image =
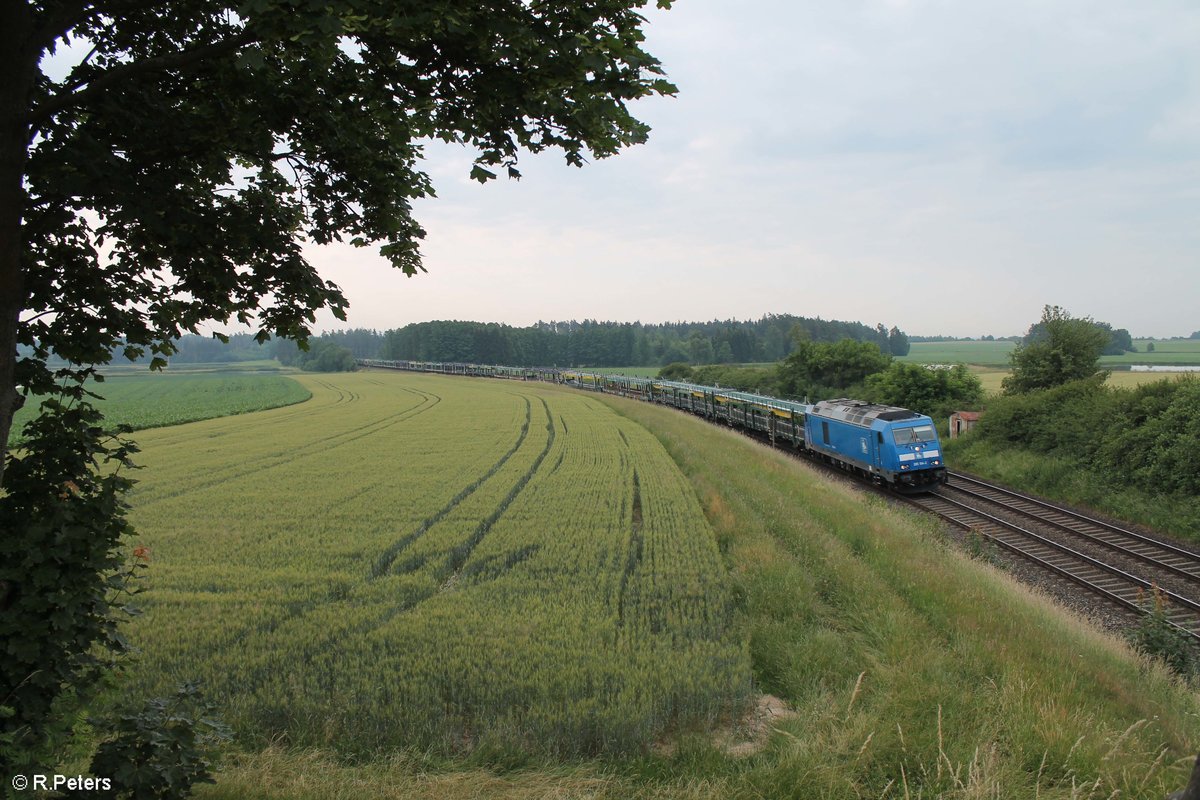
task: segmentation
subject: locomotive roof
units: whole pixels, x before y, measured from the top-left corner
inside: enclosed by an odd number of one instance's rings
[[[820,417],[840,420],[869,427],[874,420],[890,421],[917,420],[923,416],[907,409],[842,398],[818,402],[812,406],[812,413]]]

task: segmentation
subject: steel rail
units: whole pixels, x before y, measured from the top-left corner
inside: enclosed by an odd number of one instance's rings
[[[1173,557],[1186,559],[1191,569],[1164,561],[1152,554],[1137,551],[1117,542],[1044,516],[1042,512],[1047,509],[1055,513],[1066,513],[1054,505],[977,480],[977,483],[1004,496],[1013,497],[1033,506],[1035,510],[1028,510],[972,489],[949,484],[935,492],[946,499],[952,499],[943,494],[947,490],[961,493],[974,499],[984,501],[1082,539],[1153,567],[1200,584],[1200,556],[1147,537],[1137,536],[1132,540],[1142,546],[1152,548]],[[1067,517],[1078,524],[1094,524],[1090,518],[1076,514]],[[1112,530],[1098,526],[1105,534],[1119,537],[1127,533],[1114,526]]]
[[[1200,560],[1200,556],[1196,553],[1142,534],[1083,514],[1055,503],[957,472],[949,471],[948,476],[954,482],[962,481],[970,483],[1053,510],[1064,515],[1109,531],[1120,534],[1139,541],[1147,543],[1192,560]]]
[[[1104,598],[1140,615],[1146,615],[1150,613],[1144,606],[1065,567],[1054,563],[1016,544],[931,506],[939,501],[983,519],[1004,529],[1015,532],[1029,540],[1033,540],[1069,557],[1082,561],[1089,566],[1137,588],[1159,593],[1173,603],[1200,615],[1200,604],[1121,570],[1012,523],[943,496],[931,494],[901,498],[914,506],[951,522],[961,528],[983,536],[990,541]],[[1195,641],[1200,642],[1199,632],[1168,618],[1167,622],[1175,628],[1188,634]],[[1192,618],[1193,624],[1200,625],[1200,619]]]

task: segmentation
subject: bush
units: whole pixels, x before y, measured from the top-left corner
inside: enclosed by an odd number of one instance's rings
[[[1105,386],[1103,374],[1046,390],[992,400],[977,429],[977,435],[993,446],[1015,447],[1070,459],[1094,476],[1117,486],[1132,486],[1158,494],[1197,495],[1200,491],[1200,382],[1193,379],[1164,380],[1130,389],[1116,389]]]
[[[1159,588],[1154,586],[1151,599],[1146,602],[1148,613],[1130,637],[1136,649],[1149,656],[1165,662],[1174,673],[1189,679],[1196,675],[1200,666],[1189,634],[1171,623],[1166,614],[1167,601]]]
[[[130,561],[120,545],[132,531],[125,517],[124,495],[133,482],[126,475],[136,446],[103,432],[101,413],[88,402],[84,384],[92,371],[63,372],[63,397],[43,399],[38,416],[23,426],[23,449],[9,452],[0,501],[0,693],[0,766],[6,771],[51,763],[71,736],[76,713],[97,692],[101,679],[129,647],[117,627],[134,609],[122,604],[125,597],[138,591],[134,578],[143,565],[136,557]]]
[[[139,711],[95,724],[99,732],[110,737],[100,745],[91,763],[90,774],[112,778],[112,796],[140,800],[188,797],[195,782],[212,783],[208,750],[232,738],[227,727],[209,716],[214,706],[202,700],[197,684],[187,682],[170,698],[158,698],[147,701]]]
[[[866,377],[867,400],[910,409],[938,419],[944,418],[954,411],[980,408],[984,396],[980,379],[963,365],[956,365],[948,369],[933,369],[924,365],[894,361],[885,371]]]
[[[676,361],[666,365],[660,369],[657,377],[662,379],[689,382],[692,380],[693,371],[690,365],[682,361]]]

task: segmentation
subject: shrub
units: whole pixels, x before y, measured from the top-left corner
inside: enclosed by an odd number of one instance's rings
[[[202,699],[196,683],[183,684],[173,697],[151,699],[137,712],[124,714],[96,724],[98,731],[111,737],[100,745],[91,763],[91,774],[111,778],[113,796],[140,800],[188,797],[195,782],[213,783],[210,772],[209,749],[230,739],[230,732],[224,724],[210,717],[214,707]]]
[[[1146,602],[1148,613],[1131,636],[1131,640],[1136,649],[1149,656],[1163,661],[1176,673],[1186,678],[1194,677],[1200,669],[1195,652],[1188,633],[1170,622],[1166,612],[1167,600],[1156,585],[1152,591],[1152,598]]]

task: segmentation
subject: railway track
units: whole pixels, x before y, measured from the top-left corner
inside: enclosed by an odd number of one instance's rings
[[[934,493],[904,498],[911,504],[944,519],[1129,612],[1141,615],[1149,612],[1155,592],[1164,603],[1167,619],[1200,646],[1200,556],[1183,549],[1020,493],[963,475],[951,472],[951,483]]]

